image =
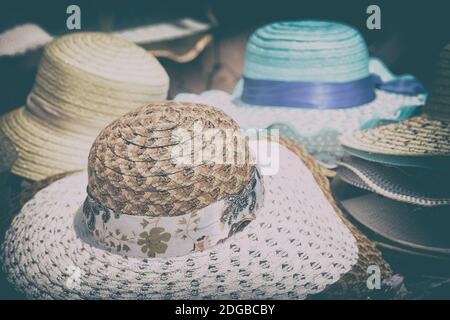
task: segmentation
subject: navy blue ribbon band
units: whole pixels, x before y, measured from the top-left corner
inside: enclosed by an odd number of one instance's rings
[[[426,92],[423,86],[418,80],[411,78],[398,78],[384,83],[378,75],[371,75],[367,77],[359,80],[343,83],[322,83],[300,82],[268,80],[251,79],[244,76],[242,101],[248,104],[264,106],[277,106],[312,109],[332,109],[347,108],[364,105],[373,101],[376,97],[375,88],[389,92],[410,95],[416,95]]]

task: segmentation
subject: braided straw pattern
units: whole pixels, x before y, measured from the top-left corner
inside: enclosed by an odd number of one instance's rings
[[[89,191],[92,197],[112,210],[133,215],[164,216],[181,215],[200,209],[229,195],[237,193],[250,178],[252,167],[247,156],[244,163],[239,165],[212,163],[200,163],[196,165],[180,163],[174,155],[174,149],[190,141],[194,134],[199,135],[202,144],[193,146],[195,155],[216,143],[214,139],[207,139],[204,129],[231,130],[241,138],[245,139],[236,123],[220,110],[206,105],[174,102],[150,104],[120,118],[109,125],[101,132],[94,143],[89,156]],[[176,132],[180,129],[189,130],[190,134],[187,141],[176,140]],[[201,133],[193,132],[196,119],[204,119]],[[233,159],[237,158],[238,148],[233,148]],[[249,154],[248,145],[244,150]]]
[[[392,155],[407,156],[450,156],[450,45],[447,45],[441,53],[437,66],[436,78],[430,95],[427,100],[426,104],[423,108],[423,114],[401,122],[397,124],[391,124],[354,133],[354,134],[342,137],[341,141],[343,145],[353,149],[369,152]]]
[[[324,21],[305,20],[303,21],[296,21],[272,23],[259,29],[251,36],[247,45],[246,58],[244,69],[244,76],[255,79],[290,81],[331,82],[346,82],[364,78],[370,75],[368,64],[369,58],[367,48],[363,38],[356,29],[340,23]]]
[[[13,168],[13,172],[33,180],[39,180],[58,173],[85,168],[88,152],[94,138],[105,125],[125,113],[150,101],[165,100],[167,93],[169,80],[165,71],[155,58],[137,46],[123,39],[103,33],[76,33],[58,38],[47,45],[40,63],[34,86],[25,106],[2,117],[0,121],[0,126],[16,145],[19,152],[19,159]]]

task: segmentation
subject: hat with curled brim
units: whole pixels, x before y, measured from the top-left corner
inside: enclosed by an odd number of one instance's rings
[[[2,248],[2,266],[10,282],[30,298],[43,299],[301,299],[327,292],[365,298],[370,292],[366,286],[368,265],[378,265],[384,278],[391,274],[390,268],[370,241],[345,219],[332,200],[327,179],[314,159],[295,143],[287,139],[265,138],[247,140],[233,120],[217,108],[201,104],[166,102],[147,105],[123,116],[110,124],[99,134],[90,151],[87,176],[83,172],[68,176],[49,185],[26,204],[11,225]],[[212,161],[207,157],[199,162],[191,162],[181,156],[187,154],[189,159],[201,151],[216,147],[216,137],[232,131],[233,139],[224,139],[223,150],[237,160],[229,162]],[[257,155],[263,144],[278,154],[278,170],[264,174],[263,165]],[[209,129],[215,130],[215,136],[208,135]],[[194,129],[200,120],[199,131]]]
[[[399,201],[406,202],[422,206],[435,206],[450,205],[450,173],[447,173],[426,169],[392,166],[388,166],[355,157],[345,157],[339,164],[337,171],[338,176],[346,182],[354,186],[371,191],[392,199]]]
[[[265,128],[271,126],[277,127],[284,136],[287,130],[289,136],[301,143],[308,139],[308,151],[320,161],[330,167],[334,167],[342,152],[337,137],[341,134],[372,126],[382,120],[398,121],[409,117],[416,107],[425,104],[425,88],[412,75],[394,76],[379,59],[369,57],[367,46],[360,32],[352,27],[338,22],[317,20],[300,20],[272,23],[260,28],[253,33],[247,44],[243,75],[232,94],[216,90],[206,91],[200,95],[180,94],[176,99],[210,103],[218,106],[231,116],[244,128]]]
[[[154,57],[143,49],[128,41],[105,33],[74,33],[56,39],[49,43],[44,50],[33,87],[27,98],[25,105],[7,114],[0,118],[0,128],[14,143],[18,152],[18,159],[12,167],[12,172],[27,179],[38,181],[57,174],[86,168],[89,150],[95,138],[104,126],[118,117],[148,102],[166,100],[169,83],[169,78],[164,69]]]
[[[360,224],[382,239],[381,241],[390,243],[395,246],[399,246],[418,253],[422,253],[440,257],[448,260],[450,256],[450,239],[447,227],[450,220],[449,212],[450,206],[427,207],[403,202],[387,198],[375,193],[367,193],[351,198],[338,200],[342,209]]]

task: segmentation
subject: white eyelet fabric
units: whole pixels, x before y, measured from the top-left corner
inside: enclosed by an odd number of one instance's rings
[[[2,248],[2,264],[10,282],[30,298],[87,299],[259,299],[275,298],[280,299],[301,299],[320,292],[337,281],[357,263],[358,257],[357,241],[336,213],[302,160],[286,148],[280,145],[280,167],[278,173],[263,179],[265,192],[264,203],[255,220],[240,232],[210,249],[178,257],[141,259],[114,254],[100,248],[89,234],[86,227],[82,222],[81,207],[86,195],[86,173],[71,175],[52,184],[38,193],[22,210],[13,222]]]
[[[219,90],[211,90],[198,94],[181,93],[176,96],[175,100],[188,102],[207,103],[218,107],[228,114],[243,128],[265,128],[274,123],[286,123],[299,135],[306,137],[317,135],[325,131],[332,131],[338,134],[350,133],[365,126],[370,122],[376,123],[383,120],[401,120],[414,110],[416,106],[423,105],[425,101],[424,96],[407,96],[376,90],[376,99],[368,104],[351,108],[339,109],[307,109],[282,107],[256,106],[243,103],[239,98],[242,88],[242,82],[239,82],[233,95]]]

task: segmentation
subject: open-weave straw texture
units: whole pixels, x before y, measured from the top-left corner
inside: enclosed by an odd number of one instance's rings
[[[399,201],[411,203],[424,206],[450,205],[450,174],[437,173],[429,170],[422,170],[418,168],[413,169],[409,168],[386,166],[354,157],[348,157],[339,163],[338,174],[344,181],[357,187],[372,191],[389,198]]]
[[[86,196],[86,178],[84,174],[72,175],[56,182],[40,192],[27,204],[16,218],[7,234],[3,250],[2,261],[8,279],[30,298],[132,298],[162,299],[267,298],[299,299],[308,297],[328,289],[335,294],[350,293],[349,296],[365,297],[369,293],[366,285],[368,265],[375,264],[381,267],[385,276],[391,271],[373,245],[343,217],[333,201],[328,185],[327,178],[322,175],[320,166],[302,148],[291,141],[282,139],[280,147],[280,167],[277,174],[264,177],[264,205],[257,213],[256,219],[240,232],[211,249],[178,257],[141,259],[113,254],[100,248],[94,243],[85,226],[79,220],[81,215],[80,208]],[[162,119],[156,114],[147,119],[159,119],[159,128],[163,129],[174,125],[170,118]],[[78,270],[79,280],[73,287],[71,275]],[[213,123],[217,111],[212,109],[207,119]],[[115,131],[110,131],[112,141],[116,141]],[[206,106],[196,106],[198,113]],[[225,120],[234,126],[232,121],[224,115]],[[229,175],[240,176],[240,171]],[[136,116],[142,118],[138,110]],[[136,193],[132,201],[138,198]],[[158,167],[164,164],[157,162]]]
[[[4,116],[0,121],[0,126],[16,145],[19,152],[19,159],[13,168],[14,173],[33,180],[39,180],[58,173],[85,168],[89,149],[96,136],[106,124],[127,112],[150,101],[157,101],[166,99],[169,82],[166,72],[154,57],[130,42],[107,34],[97,33],[77,33],[58,38],[46,46],[38,71],[33,89],[29,95],[25,106]]]
[[[450,45],[447,45],[442,51],[438,62],[436,78],[434,84],[434,86],[421,115],[401,122],[397,124],[391,124],[354,133],[354,134],[342,137],[341,141],[344,146],[354,149],[363,151],[390,155],[409,156],[450,156]]]
[[[89,191],[92,197],[112,210],[133,215],[162,216],[183,215],[202,208],[229,195],[237,193],[250,178],[252,167],[247,156],[241,165],[211,163],[205,164],[180,163],[173,155],[174,149],[191,142],[194,136],[200,140],[199,145],[192,145],[191,151],[195,157],[218,142],[206,136],[208,128],[218,130],[217,134],[224,138],[225,130],[230,130],[242,139],[245,139],[235,122],[219,109],[199,104],[172,102],[150,104],[120,118],[109,125],[100,133],[93,145],[89,158]],[[193,131],[196,119],[208,119],[201,122],[200,132]],[[177,129],[189,132],[187,137],[177,137]],[[233,150],[233,159],[237,159],[238,145]],[[195,161],[193,156],[190,160]]]
[[[358,256],[358,263],[354,265],[351,271],[346,274],[338,281],[320,295],[321,298],[345,299],[354,298],[359,299],[369,297],[373,292],[367,287],[367,283],[360,280],[367,277],[367,271],[369,266],[376,265],[380,268],[382,277],[385,279],[391,276],[393,272],[389,264],[383,258],[381,253],[376,247],[375,243],[369,240],[348,218],[342,211],[337,204],[332,193],[329,180],[326,174],[326,170],[304,148],[291,139],[284,137],[280,137],[280,143],[296,154],[300,158],[310,171],[319,185],[327,200],[332,206],[336,213],[351,232],[357,241],[359,255]]]
[[[12,56],[25,53],[28,51],[36,49],[46,44],[52,40],[52,37],[46,32],[38,26],[34,24],[24,24],[8,30],[0,34],[0,56]]]

